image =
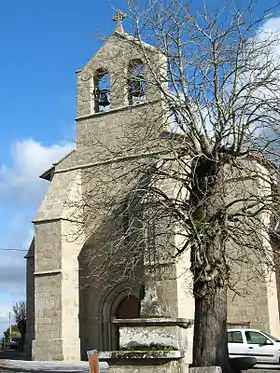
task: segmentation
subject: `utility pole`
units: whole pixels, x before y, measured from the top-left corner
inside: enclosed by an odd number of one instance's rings
[[[9,339],[11,339],[11,325],[12,327],[11,322],[11,312],[9,312]]]

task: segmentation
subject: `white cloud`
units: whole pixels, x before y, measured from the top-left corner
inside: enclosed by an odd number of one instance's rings
[[[264,23],[261,29],[266,31],[274,33],[275,32],[279,32],[280,30],[280,17],[275,17],[270,19]]]
[[[26,253],[22,251],[1,251],[0,272],[0,293],[7,293],[15,295],[17,297],[25,293],[25,261],[24,256]],[[0,312],[1,314],[1,307]]]
[[[38,142],[32,139],[25,139],[14,144],[11,149],[11,165],[4,164],[0,164],[0,193],[1,213],[10,217],[2,224],[0,223],[0,248],[28,249],[33,235],[33,228],[30,223],[49,183],[39,178],[40,173],[41,174],[69,152],[73,147],[73,143],[64,143],[45,146]],[[27,252],[19,251],[6,251],[1,250],[0,271],[0,333],[7,328],[8,313],[11,309],[13,304],[6,299],[11,299],[15,301],[24,299],[25,289],[25,261],[24,256]]]
[[[53,163],[59,160],[73,148],[73,144],[57,144],[49,146],[44,146],[32,139],[27,139],[16,143],[13,145],[11,154],[12,156],[12,163],[11,167],[4,164],[0,165],[0,199],[4,197],[9,197],[21,202],[30,202],[34,201],[34,198],[41,198],[46,189],[46,183],[39,179],[39,175],[43,173],[47,169],[51,167]]]

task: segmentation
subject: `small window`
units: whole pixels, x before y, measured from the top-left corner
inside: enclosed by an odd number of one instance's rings
[[[242,337],[242,333],[239,331],[235,331],[231,332],[228,332],[228,342],[231,343],[243,343]]]
[[[105,70],[98,70],[95,75],[94,80],[94,97],[95,105],[94,105],[96,113],[101,112],[108,111],[110,108],[110,77],[109,73]]]
[[[245,333],[246,339],[248,344],[254,344],[265,345],[267,340],[267,338],[263,335],[257,332],[250,331],[246,331]]]
[[[145,71],[144,66],[141,60],[134,60],[130,62],[128,69],[128,82],[127,80],[128,88],[128,92],[129,104],[132,105],[138,104],[146,101],[146,90]]]

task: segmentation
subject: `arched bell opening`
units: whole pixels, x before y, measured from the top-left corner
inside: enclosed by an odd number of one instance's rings
[[[130,61],[128,68],[128,77],[127,81],[128,89],[128,101],[130,105],[133,105],[141,103],[146,102],[146,89],[145,70],[144,66],[141,60],[137,59]]]
[[[94,78],[94,105],[95,113],[97,113],[106,111],[110,110],[110,75],[108,71],[103,69],[100,69],[96,71]]]

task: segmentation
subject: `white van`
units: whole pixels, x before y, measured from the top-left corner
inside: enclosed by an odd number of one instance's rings
[[[239,357],[254,357],[257,359],[257,363],[274,364],[280,364],[280,340],[272,336],[265,332],[259,330],[253,329],[249,329],[241,328],[239,329],[228,329],[228,344],[229,354],[230,358]]]

